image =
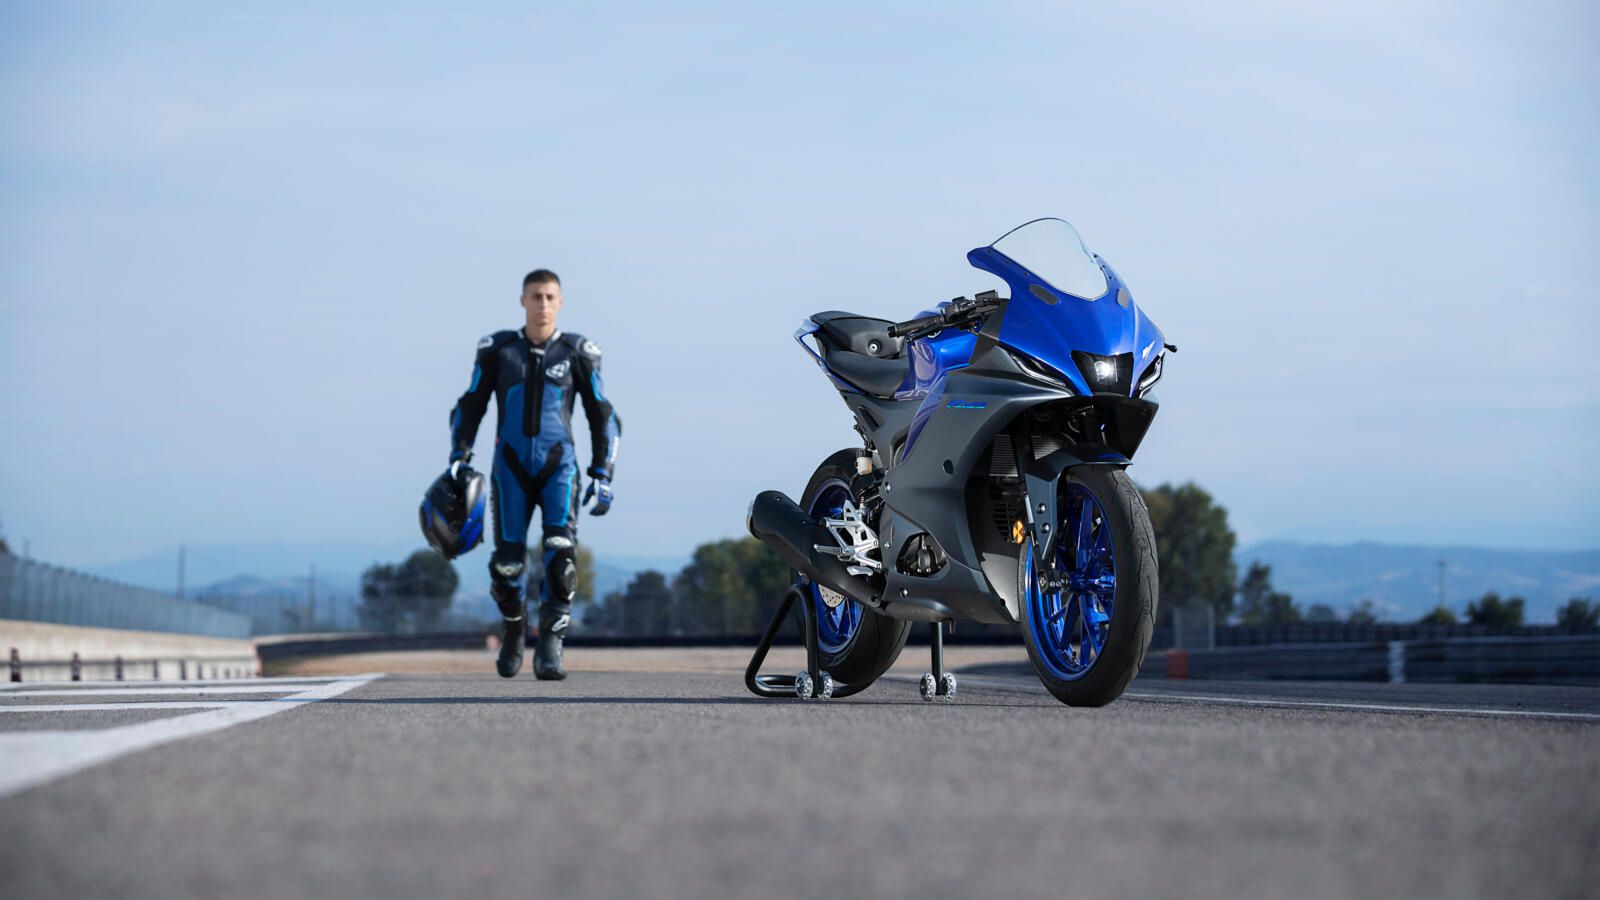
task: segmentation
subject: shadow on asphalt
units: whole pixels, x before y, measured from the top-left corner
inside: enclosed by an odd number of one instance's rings
[[[525,697],[438,697],[336,698],[320,701],[319,705],[565,705],[714,705],[767,706],[801,701],[786,698],[726,697],[686,698],[599,696],[566,697],[562,696],[529,696]],[[806,705],[831,706],[956,706],[968,708],[1011,708],[1038,705],[1032,704],[972,702],[958,699],[954,704],[934,704],[921,701],[881,700],[856,700],[852,698],[841,698]]]

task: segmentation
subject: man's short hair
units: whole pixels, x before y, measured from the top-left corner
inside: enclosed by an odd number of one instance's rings
[[[541,268],[528,273],[523,280],[523,289],[525,290],[529,285],[539,283],[554,283],[559,286],[561,283],[557,274],[550,270]]]

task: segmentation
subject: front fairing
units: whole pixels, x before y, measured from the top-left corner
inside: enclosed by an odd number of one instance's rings
[[[1163,334],[1132,300],[1131,293],[1114,271],[1097,256],[1092,259],[1104,277],[1105,290],[1094,297],[1077,296],[1059,288],[991,245],[970,251],[967,258],[972,265],[1006,281],[1011,291],[998,335],[1000,342],[1062,373],[1075,390],[1085,395],[1093,393],[1074,359],[1073,350],[1108,358],[1130,353],[1133,366],[1129,394],[1162,350]]]

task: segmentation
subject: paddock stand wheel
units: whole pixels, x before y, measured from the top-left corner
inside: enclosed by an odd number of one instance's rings
[[[798,698],[803,700],[820,699],[824,700],[830,699],[834,696],[836,685],[830,673],[823,670],[815,681],[808,672],[802,672],[794,676],[795,693]]]
[[[919,692],[924,702],[932,702],[936,697],[947,703],[954,702],[957,690],[957,680],[954,674],[945,672],[943,661],[943,622],[933,622],[931,626],[930,645],[932,672],[924,674],[920,679]]]

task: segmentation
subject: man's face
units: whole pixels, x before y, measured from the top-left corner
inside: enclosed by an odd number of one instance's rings
[[[554,326],[558,312],[562,305],[563,301],[559,283],[554,282],[534,282],[525,286],[521,298],[521,303],[526,312],[528,323],[542,330]]]

